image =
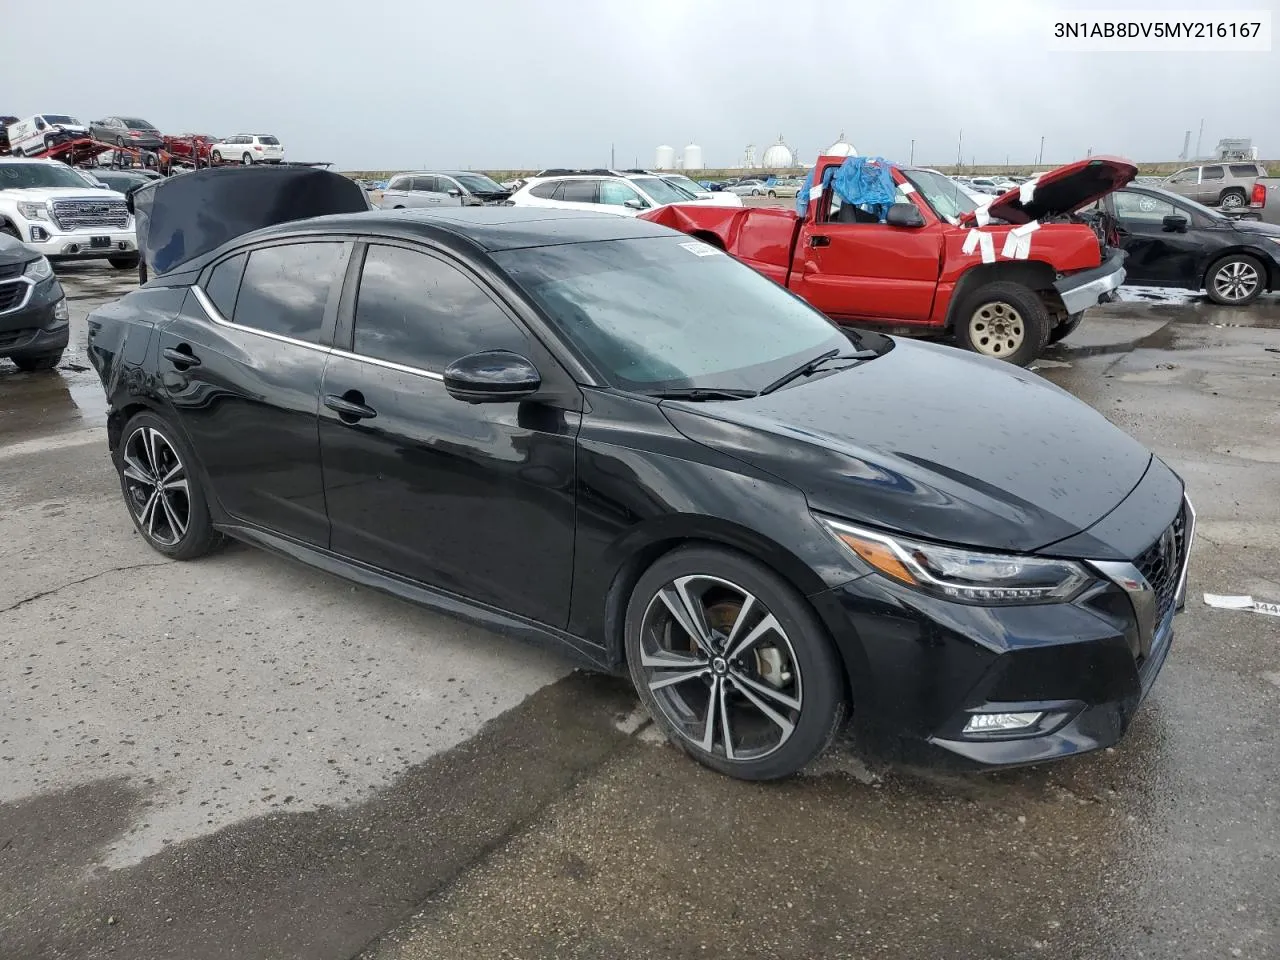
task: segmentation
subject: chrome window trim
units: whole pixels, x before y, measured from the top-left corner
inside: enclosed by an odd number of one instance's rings
[[[329,352],[334,356],[366,363],[395,371],[424,377],[439,382],[443,382],[444,378],[442,374],[419,368],[358,354],[350,351],[334,348]]]
[[[0,281],[0,284],[25,283],[28,289],[18,304],[0,312],[0,316],[5,315],[19,311],[25,308],[28,304],[33,294],[37,282],[24,275]]]
[[[224,317],[198,284],[192,284],[190,288],[199,303],[212,320],[218,325],[259,336],[279,342],[294,345],[327,354],[332,353],[332,348],[321,344],[302,340],[236,323]]]

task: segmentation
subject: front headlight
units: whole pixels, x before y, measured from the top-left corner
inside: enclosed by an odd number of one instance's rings
[[[1071,561],[1020,555],[1006,555],[939,545],[867,530],[833,519],[818,517],[820,521],[836,539],[860,559],[884,576],[921,591],[952,601],[984,605],[1011,605],[1062,602],[1074,598],[1091,578],[1080,565]]]
[[[54,271],[49,260],[44,256],[40,256],[37,260],[31,261],[24,270],[24,276],[33,281],[40,282],[53,276]]]
[[[45,203],[20,201],[16,204],[19,214],[23,217],[29,220],[42,220],[46,221],[49,219]]]

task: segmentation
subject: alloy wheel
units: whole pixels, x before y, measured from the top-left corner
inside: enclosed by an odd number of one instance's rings
[[[1221,198],[1221,207],[1224,209],[1237,209],[1245,206],[1245,199],[1240,193],[1229,193]]]
[[[651,599],[642,618],[640,637],[640,664],[644,681],[665,718],[680,736],[702,751],[732,761],[754,761],[770,755],[784,745],[795,730],[803,705],[803,685],[795,650],[780,622],[758,597],[728,580],[708,575],[690,575],[670,580]]]
[[[175,546],[185,535],[191,520],[191,508],[186,468],[174,447],[159,430],[149,426],[141,426],[130,434],[123,447],[121,468],[126,490],[126,499],[141,530],[158,545]]]
[[[1213,282],[1215,290],[1224,300],[1233,301],[1245,300],[1253,295],[1260,281],[1258,270],[1250,263],[1235,259],[1223,265],[1214,275]]]
[[[1022,345],[1025,338],[1025,325],[1019,312],[1006,302],[994,301],[982,305],[975,310],[970,320],[970,341],[977,352],[993,357],[1004,358],[1016,352]]]

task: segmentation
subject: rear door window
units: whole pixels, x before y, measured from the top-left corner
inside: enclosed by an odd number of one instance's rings
[[[233,319],[239,325],[309,343],[319,343],[327,303],[345,265],[344,243],[332,241],[280,245],[253,250],[249,255],[235,305]]]
[[[439,192],[438,178],[431,176],[416,176],[413,181],[413,190],[421,192]]]
[[[1203,181],[1214,181],[1224,179],[1224,171],[1223,167],[1219,165],[1207,166],[1203,168]]]
[[[566,202],[597,203],[597,194],[598,180],[566,180],[557,198]]]
[[[533,196],[544,199],[554,199],[557,190],[561,183],[560,181],[550,181],[536,184],[530,188],[529,193]]]
[[[223,318],[228,320],[234,318],[235,304],[247,258],[246,254],[239,254],[221,262],[215,267],[203,288],[206,295],[213,303]]]

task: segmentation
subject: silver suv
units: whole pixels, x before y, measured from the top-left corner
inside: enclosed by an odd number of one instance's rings
[[[423,208],[441,206],[467,206],[500,203],[510,196],[511,192],[484,174],[472,172],[410,172],[392,177],[382,195],[380,205],[382,209]]]
[[[1207,206],[1228,209],[1240,209],[1248,204],[1253,185],[1257,178],[1268,176],[1262,164],[1250,161],[1236,161],[1200,165],[1184,168],[1164,180],[1160,185],[1166,189]]]

